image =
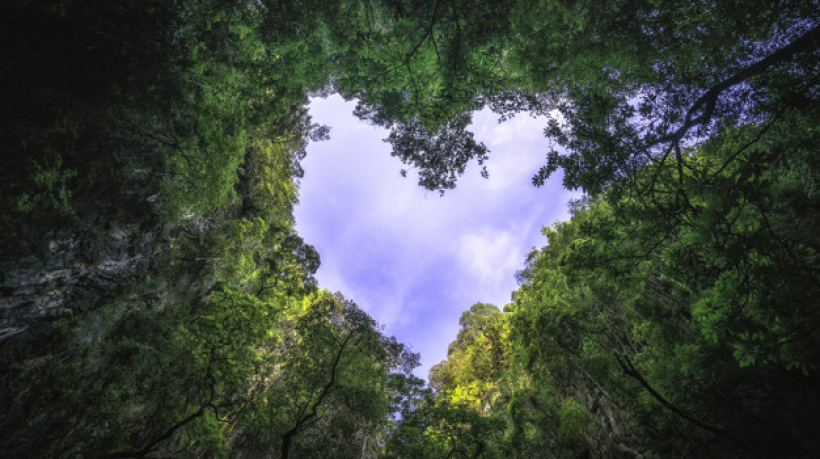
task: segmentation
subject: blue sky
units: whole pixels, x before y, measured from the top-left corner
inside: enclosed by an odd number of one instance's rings
[[[490,111],[476,114],[471,130],[490,147],[489,179],[481,178],[476,164],[470,166],[455,188],[442,196],[418,187],[414,173],[401,177],[402,162],[390,155],[390,145],[382,141],[388,132],[359,121],[352,113],[355,103],[333,96],[311,101],[310,113],[314,121],[331,127],[330,140],[311,144],[303,164],[305,171],[295,215],[299,234],[318,249],[322,262],[317,277],[321,288],[341,292],[385,326],[385,333],[392,335],[421,353],[422,365],[415,373],[425,378],[430,367],[446,358],[447,346],[457,336],[459,315],[477,301],[504,306],[517,286],[514,276],[533,246],[543,246],[545,239],[540,233],[541,227],[567,218],[567,202],[575,195],[562,188],[557,175],[541,188],[531,186],[531,177],[544,162],[549,145],[543,134],[544,121],[521,115],[500,125]]]

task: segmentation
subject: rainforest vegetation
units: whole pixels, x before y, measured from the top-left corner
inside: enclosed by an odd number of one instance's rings
[[[0,140],[0,456],[27,458],[680,458],[816,458],[820,452],[820,5],[816,0],[487,0],[106,0],[10,0],[0,5]],[[321,289],[314,278],[320,255],[293,230],[306,144],[327,138],[328,127],[313,124],[305,108],[309,98],[334,93],[358,102],[356,116],[388,130],[393,155],[418,172],[419,186],[446,193],[470,164],[492,161],[492,153],[467,130],[473,112],[487,107],[504,119],[523,113],[546,116],[544,165],[531,180],[536,187],[560,170],[565,187],[584,191],[569,220],[544,228],[545,246],[532,251],[518,275],[520,286],[509,305],[476,304],[464,313],[447,359],[431,369],[428,384],[412,375],[420,357],[389,335],[351,300]]]

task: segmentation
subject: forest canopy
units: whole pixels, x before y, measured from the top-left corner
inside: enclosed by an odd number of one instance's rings
[[[0,37],[7,48],[0,62],[0,137],[3,141],[0,255],[0,454],[10,457],[109,458],[214,457],[440,458],[814,457],[817,453],[820,267],[820,192],[820,5],[817,1],[677,0],[613,1],[319,0],[37,1],[17,0],[0,5]],[[583,190],[569,221],[544,228],[545,244],[529,255],[509,305],[476,304],[463,314],[447,359],[431,370],[428,386],[412,374],[419,357],[380,328],[355,302],[317,286],[318,252],[295,232],[293,216],[307,143],[327,139],[328,128],[313,123],[306,109],[308,97],[333,93],[357,102],[357,117],[388,130],[393,155],[419,172],[419,186],[442,192],[454,188],[469,163],[492,161],[492,152],[468,131],[473,112],[488,107],[504,120],[520,114],[545,116],[544,164],[531,181],[538,187],[559,170],[566,188]]]

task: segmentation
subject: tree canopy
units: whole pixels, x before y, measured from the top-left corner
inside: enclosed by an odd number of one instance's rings
[[[619,0],[604,2],[565,0],[404,0],[278,1],[212,0],[79,2],[9,1],[0,6],[2,138],[0,249],[0,453],[5,456],[138,458],[183,457],[493,458],[632,457],[813,457],[817,450],[820,277],[818,222],[820,170],[820,3],[812,0]],[[293,218],[307,143],[327,139],[328,128],[313,123],[305,107],[308,97],[332,93],[357,101],[356,116],[388,130],[393,155],[419,171],[419,185],[443,192],[454,187],[471,160],[483,167],[493,154],[468,131],[474,111],[490,107],[503,121],[521,113],[544,117],[544,163],[531,180],[538,187],[560,170],[565,187],[584,191],[569,221],[544,228],[545,245],[533,251],[518,276],[521,284],[509,305],[476,304],[463,314],[447,359],[431,369],[429,387],[412,374],[419,357],[382,329],[352,301],[318,288],[319,253],[296,233]]]

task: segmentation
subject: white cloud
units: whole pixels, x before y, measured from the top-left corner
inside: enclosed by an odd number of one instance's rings
[[[508,300],[510,293],[508,275],[520,268],[524,257],[518,240],[513,232],[509,231],[487,230],[477,234],[468,234],[461,237],[459,243],[458,256],[461,262],[460,266],[463,277],[462,286],[466,290],[478,295],[477,301],[496,303],[499,307],[504,305]]]
[[[317,276],[321,287],[341,291],[386,326],[386,331],[422,353],[423,367],[416,373],[425,377],[429,366],[445,358],[448,344],[456,336],[459,315],[478,300],[503,306],[517,286],[513,274],[521,267],[532,245],[542,246],[541,226],[566,217],[566,203],[570,195],[554,181],[537,190],[530,185],[531,176],[541,167],[548,144],[542,134],[544,121],[520,116],[499,126],[496,116],[485,111],[474,116],[473,128],[477,138],[490,146],[489,181],[481,178],[475,165],[470,165],[456,188],[442,196],[419,188],[413,178],[402,179],[398,171],[405,165],[390,155],[390,146],[381,141],[388,133],[360,122],[351,115],[354,105],[336,97],[312,101],[310,108],[314,121],[332,126],[331,141],[311,144],[303,166],[306,172],[301,188],[301,203],[296,210],[297,229],[308,243],[315,244],[323,260]]]

